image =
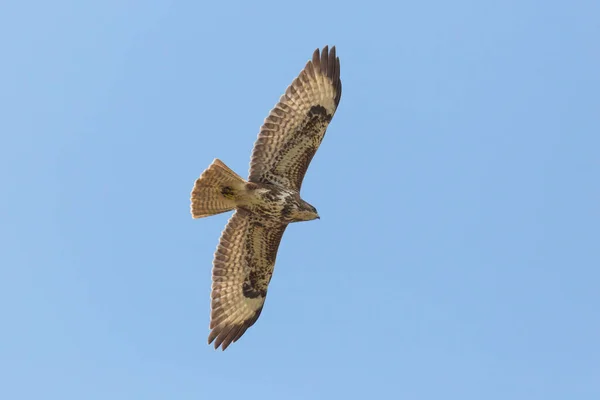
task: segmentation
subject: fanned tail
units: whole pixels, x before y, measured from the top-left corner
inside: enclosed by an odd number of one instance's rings
[[[215,159],[211,165],[206,169],[196,181],[191,194],[191,213],[193,218],[200,218],[229,211],[236,207],[236,197],[240,192],[244,190],[245,180],[238,175],[218,159]]]

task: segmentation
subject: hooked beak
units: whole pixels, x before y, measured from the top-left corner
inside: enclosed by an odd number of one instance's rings
[[[320,219],[320,216],[318,215],[317,214],[316,219]]]

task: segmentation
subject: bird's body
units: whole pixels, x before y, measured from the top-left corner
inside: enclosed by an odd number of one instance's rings
[[[319,217],[316,213],[316,209],[311,210],[305,201],[301,199],[298,191],[288,189],[279,185],[247,182],[241,192],[236,195],[237,208],[259,216],[267,220],[275,221],[279,223],[288,223],[312,220]]]
[[[329,51],[326,46],[321,53],[317,49],[304,69],[288,88],[263,125],[253,150],[248,181],[242,178],[216,158],[195,183],[191,198],[191,210],[193,218],[200,218],[236,209],[222,234],[214,259],[209,343],[215,341],[215,348],[220,346],[224,349],[241,337],[260,316],[274,269],[277,252],[283,234],[289,223],[320,218],[315,208],[300,198],[300,190],[305,173],[323,138],[341,97],[341,82],[339,78],[339,60],[335,54],[335,46]]]

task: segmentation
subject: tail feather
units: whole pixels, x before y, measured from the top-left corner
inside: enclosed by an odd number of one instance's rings
[[[206,169],[196,181],[191,194],[191,213],[193,218],[200,218],[221,213],[232,210],[236,207],[236,195],[244,189],[245,181],[238,175],[218,159],[215,159],[211,165]]]

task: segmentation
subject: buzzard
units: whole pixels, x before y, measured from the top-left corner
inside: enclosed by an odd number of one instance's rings
[[[319,215],[313,206],[301,199],[300,190],[305,173],[323,138],[341,98],[340,61],[333,46],[330,51],[327,46],[321,51],[315,50],[311,59],[288,88],[265,120],[253,149],[248,180],[243,179],[217,158],[196,181],[191,194],[191,214],[194,219],[235,210],[222,233],[213,261],[209,344],[213,342],[216,350],[220,345],[223,350],[236,341],[256,322],[263,308],[269,283],[273,273],[278,247],[288,223],[318,219]]]

